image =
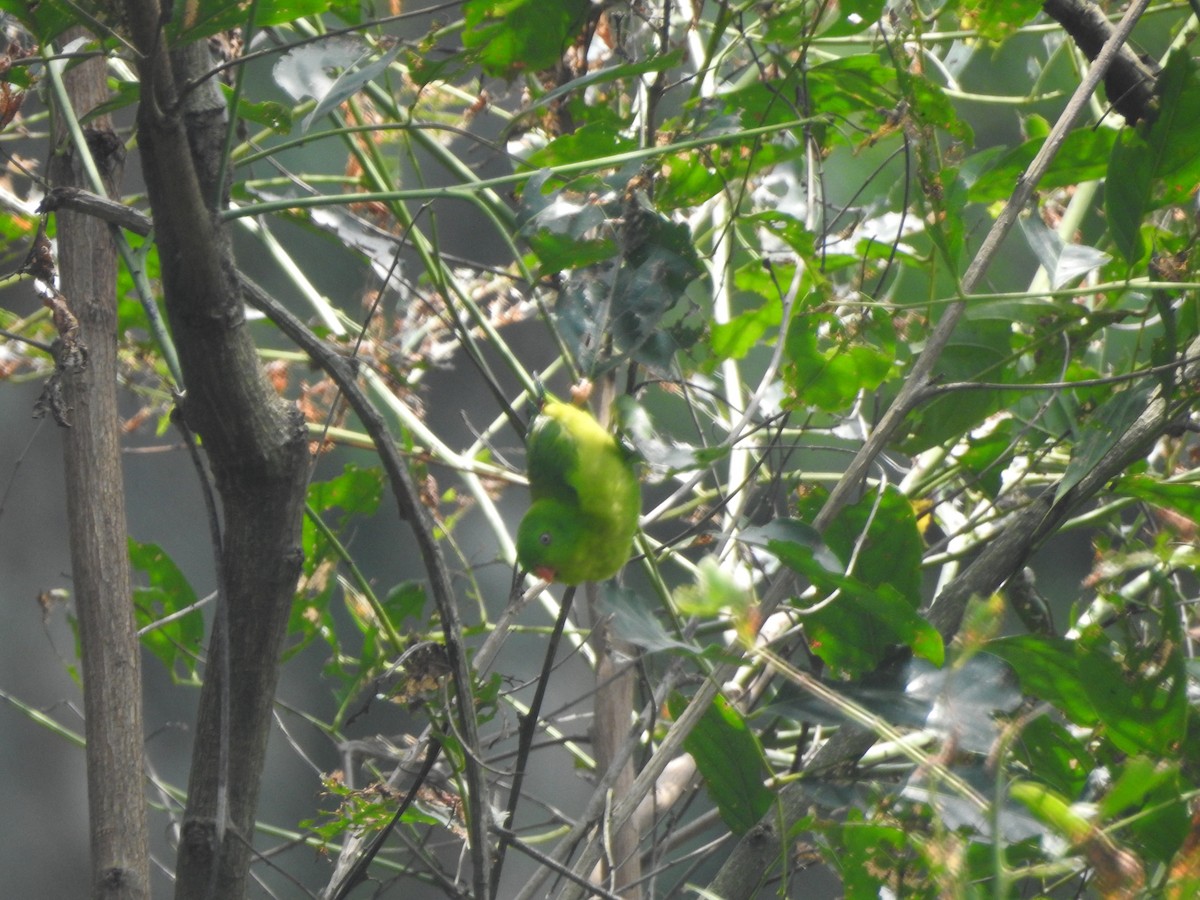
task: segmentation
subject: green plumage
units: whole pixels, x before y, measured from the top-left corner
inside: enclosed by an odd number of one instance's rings
[[[587,411],[548,397],[528,433],[527,460],[532,505],[519,526],[517,543],[518,559],[524,568],[550,580],[568,584],[603,580],[613,575],[628,559],[640,512],[640,487],[630,459],[615,439]]]

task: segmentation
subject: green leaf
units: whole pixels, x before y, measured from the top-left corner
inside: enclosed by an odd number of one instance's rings
[[[462,6],[466,25],[463,35],[463,45],[475,53],[484,70],[490,75],[511,78],[522,72],[533,72],[553,66],[568,48],[586,16],[590,5],[588,0],[469,0]]]
[[[175,2],[172,17],[167,24],[172,43],[187,43],[246,24],[249,16],[249,4],[244,2],[232,3],[227,0],[200,0],[196,4]],[[258,28],[284,24],[308,16],[318,15],[329,9],[330,0],[255,0],[255,23]]]
[[[1027,242],[1049,277],[1052,289],[1057,290],[1075,280],[1101,268],[1111,260],[1111,256],[1092,247],[1074,243],[1066,243],[1058,234],[1047,227],[1040,214],[1036,213],[1018,220]]]
[[[317,101],[316,107],[302,121],[301,130],[306,133],[314,121],[327,115],[377,77],[386,71],[401,51],[402,45],[398,43],[376,58],[377,50],[366,43],[347,36],[340,36],[293,48],[277,61],[272,71],[275,81],[295,100],[311,98]]]
[[[782,562],[797,571],[814,564],[822,571],[832,574],[841,574],[844,565],[834,552],[826,545],[819,532],[807,523],[796,519],[780,518],[761,526],[746,527],[739,537],[745,543],[766,548]]]
[[[691,754],[724,822],[735,835],[745,834],[771,807],[775,795],[763,785],[768,773],[758,741],[741,716],[724,698],[717,695],[696,726],[684,740],[684,748]],[[687,707],[687,699],[675,693],[669,700],[669,710],[677,719]]]
[[[641,208],[639,212],[627,212],[627,228],[636,227],[637,239],[629,237],[630,244],[612,290],[612,310],[611,332],[621,350],[644,364],[660,370],[668,367],[676,352],[690,346],[699,335],[701,326],[686,315],[680,316],[681,307],[686,314],[686,287],[704,273],[687,224],[670,221],[653,210]],[[637,225],[631,226],[628,220],[635,218]]]
[[[559,136],[531,155],[526,162],[529,166],[542,170],[548,170],[553,167],[617,155],[636,148],[636,143],[612,123],[604,122],[587,123],[573,132]],[[538,185],[545,181],[548,171],[539,180]]]
[[[131,538],[128,543],[132,567],[148,576],[148,586],[134,588],[135,614],[139,630],[196,605],[196,596],[189,582],[170,557],[157,544],[137,542]],[[204,620],[200,609],[192,609],[169,622],[155,627],[142,636],[141,641],[164,665],[175,680],[194,680],[204,634]]]
[[[775,520],[766,526],[744,529],[742,541],[764,547],[790,568],[806,576],[824,597],[840,591],[835,601],[814,612],[801,609],[812,650],[827,663],[856,677],[876,668],[896,646],[906,646],[938,666],[944,661],[944,648],[939,633],[919,615],[921,541],[912,507],[899,492],[889,488],[880,499],[873,494],[844,509],[825,531],[824,540],[811,527],[794,520]],[[821,491],[812,491],[804,502],[813,514],[823,499]],[[846,576],[844,560],[855,558],[854,573]]]
[[[906,851],[909,841],[904,829],[898,826],[863,821],[862,810],[852,809],[844,824],[830,828],[828,833],[832,842],[827,862],[842,877],[845,900],[870,900],[891,894],[888,886],[899,860],[909,862]],[[911,866],[903,865],[904,871],[908,873]]]
[[[1039,182],[1039,189],[1047,190],[1102,178],[1108,168],[1107,160],[1112,153],[1118,134],[1116,130],[1108,128],[1081,128],[1070,132],[1047,172]],[[1018,146],[999,155],[969,187],[968,198],[973,202],[988,203],[1005,199],[1011,194],[1019,177],[1024,173],[1044,142],[1044,135],[1026,141]]]
[[[1094,627],[1087,630],[1075,644],[1080,680],[1105,729],[1105,734],[1122,752],[1133,754],[1144,752],[1163,755],[1176,749],[1185,737],[1187,722],[1186,674],[1179,645],[1140,648],[1119,658],[1101,629]],[[1169,618],[1174,614],[1169,604],[1164,615]]]
[[[1027,635],[1018,635],[989,641],[985,647],[986,651],[1002,659],[1009,664],[1020,682],[1023,693],[1050,703],[1075,724],[1085,726],[1094,725],[1098,720],[1097,714],[1081,681],[1080,671],[1073,640]]]
[[[1193,787],[1189,780],[1181,777],[1177,760],[1154,760],[1140,756],[1129,760],[1110,791],[1101,802],[1102,816],[1109,819],[1131,814],[1130,830],[1139,849],[1146,858],[1165,865],[1183,847],[1191,829],[1191,818],[1186,797]],[[1173,895],[1180,898],[1188,896],[1186,891]],[[1145,785],[1138,782],[1143,776],[1147,780]]]
[[[410,618],[420,621],[426,605],[427,599],[425,588],[421,583],[414,581],[405,581],[393,587],[382,600],[382,606],[390,621],[398,628],[405,619]]]
[[[305,577],[303,587],[292,607],[289,620],[289,634],[300,639],[288,648],[285,658],[295,654],[320,636],[334,652],[325,674],[344,682],[344,692],[354,689],[350,685],[360,669],[358,665],[347,666],[341,646],[337,624],[330,610],[330,603],[337,585],[333,573],[342,560],[339,551],[314,524],[311,516],[305,516],[302,527],[303,571]],[[341,512],[333,518],[331,527],[334,532],[345,531],[355,516],[371,515],[377,510],[382,491],[382,475],[379,469],[366,469],[348,463],[342,474],[327,481],[310,483],[307,502],[315,514],[324,518],[336,510]],[[377,655],[379,649],[373,643],[363,652],[370,656]]]
[[[842,2],[814,7],[804,3],[782,3],[761,7],[766,28],[763,38],[767,42],[784,46],[795,46],[812,39],[814,34],[824,37],[845,36],[862,32],[877,22],[884,6],[883,0],[842,0]],[[819,13],[819,21],[814,21],[815,13]]]
[[[903,81],[910,104],[910,114],[924,125],[945,130],[948,134],[967,145],[973,144],[973,132],[969,125],[959,117],[954,107],[940,85],[923,78],[907,78]],[[950,199],[950,192],[957,181],[957,169],[951,167],[942,170],[939,174],[946,192],[946,199]],[[962,216],[954,216],[957,221]]]
[[[240,97],[237,108],[237,115],[246,120],[269,128],[278,134],[286,134],[290,132],[293,126],[292,108],[275,101],[252,102]],[[231,89],[223,85],[229,94]]]
[[[80,124],[86,124],[101,116],[111,115],[117,111],[140,101],[141,87],[140,81],[116,81],[110,79],[109,84],[114,93],[109,99],[93,108],[80,118]]]
[[[700,648],[681,641],[669,634],[655,616],[652,607],[641,597],[631,590],[619,588],[609,582],[605,587],[600,606],[606,615],[612,615],[612,630],[622,639],[635,645],[650,653],[666,650],[681,651],[691,654],[698,653]]]
[[[1065,796],[1079,796],[1087,784],[1088,774],[1095,768],[1095,761],[1084,743],[1050,715],[1034,717],[1022,730],[1013,750],[1016,759],[1025,765],[1028,771],[1037,773],[1038,778]]]
[[[601,206],[580,195],[574,195],[565,190],[555,190],[545,194],[543,188],[550,175],[549,170],[542,170],[531,176],[522,195],[522,203],[518,215],[521,236],[525,238],[541,261],[541,274],[554,274],[569,269],[586,267],[612,257],[618,251],[615,241],[605,234],[609,216]]]
[[[650,481],[662,481],[680,472],[707,467],[717,460],[725,458],[730,450],[726,447],[696,447],[678,442],[660,435],[643,406],[630,395],[621,395],[616,398],[615,404],[626,442],[631,444],[636,454],[646,465]]]
[[[538,270],[541,275],[552,275],[568,269],[587,267],[604,261],[614,256],[618,249],[616,243],[609,238],[583,239],[542,229],[526,236],[528,243],[536,254],[540,263]]]
[[[353,464],[347,464],[340,475],[326,481],[311,483],[308,492],[308,502],[316,510],[323,513],[338,507],[342,512],[339,522],[344,525],[350,517],[356,515],[373,515],[378,508],[383,488],[383,475],[379,468],[362,468]]]
[[[795,316],[788,327],[785,348],[788,362],[783,373],[789,392],[798,404],[828,411],[844,410],[862,391],[872,391],[880,385],[891,369],[893,362],[892,354],[864,343],[849,335],[834,340],[818,339],[825,325],[836,324],[835,317],[823,314],[809,313]]]
[[[1002,485],[1002,477],[1005,466],[1002,461],[1010,450],[1013,439],[1013,426],[1011,420],[1005,420],[984,434],[969,434],[967,448],[958,456],[958,461],[964,472],[974,477],[981,488],[993,498],[998,494]]]
[[[860,677],[877,668],[897,646],[908,646],[918,655],[940,666],[944,660],[944,645],[938,632],[891,585],[882,585],[874,590],[864,590],[851,583],[833,603],[815,612],[804,614],[804,622],[812,651],[831,666],[854,677]]]
[[[992,318],[989,312],[986,318],[967,317],[958,327],[939,360],[934,377],[936,381],[952,382],[969,381],[1007,382],[1013,380],[1011,368],[1012,319]],[[905,452],[915,453],[960,437],[1012,400],[1011,396],[999,391],[981,389],[951,392],[935,399],[914,417],[909,436],[904,443]]]
[[[682,48],[665,53],[653,55],[647,59],[596,69],[538,95],[531,104],[522,107],[522,115],[527,116],[549,105],[560,98],[574,94],[577,98],[585,88],[598,84],[614,82],[653,72],[665,71],[680,64],[684,55]],[[602,104],[588,104],[569,101],[571,113],[586,125],[595,121],[592,117],[598,116],[607,119],[609,125],[618,120],[611,108]],[[622,125],[628,125],[627,119],[619,119]],[[597,152],[591,159],[607,154]],[[636,146],[636,142],[628,141],[628,147]],[[550,166],[550,162],[542,162],[537,165]]]
[[[87,24],[87,17],[77,15],[65,2],[40,2],[32,3],[27,0],[0,0],[0,9],[17,20],[36,37],[39,43],[44,44],[52,40],[74,24]]]
[[[824,537],[827,544],[842,560],[855,559],[853,575],[872,587],[887,585],[894,587],[902,599],[915,610],[920,604],[922,542],[911,503],[898,489],[889,486],[881,493],[870,493],[855,503],[844,508],[825,530]],[[811,495],[805,502],[814,515],[818,497]]]
[[[1110,487],[1115,494],[1129,497],[1133,497],[1155,506],[1175,511],[1200,524],[1200,491],[1195,483],[1175,483],[1165,482],[1147,475],[1128,475],[1115,480]]]
[[[1105,211],[1114,242],[1132,267],[1145,256],[1145,244],[1141,233],[1142,223],[1147,213],[1157,208],[1186,202],[1200,179],[1200,159],[1194,151],[1200,138],[1200,79],[1189,52],[1180,47],[1172,52],[1159,78],[1157,87],[1159,110],[1149,126],[1123,130],[1113,148],[1106,183]]]
[[[738,585],[730,573],[724,569],[717,557],[710,555],[700,560],[695,584],[681,586],[674,592],[674,603],[677,609],[685,615],[711,618],[720,614],[722,610],[732,609],[737,617],[748,611],[752,600],[748,591]]]
[[[802,95],[809,96],[809,107],[831,118],[867,118],[864,126],[871,129],[883,126],[887,111],[896,108],[896,70],[873,53],[840,57],[819,63],[806,70],[802,79],[794,69],[781,79],[759,80],[721,95],[726,111],[738,114],[746,127],[785,123],[796,118],[796,107],[782,98]],[[844,140],[838,131],[831,131],[831,139]]]
[[[727,167],[716,165],[711,152],[707,150],[694,149],[664,156],[660,164],[661,175],[656,192],[655,201],[657,206],[664,210],[693,208],[719,193],[729,183],[729,173]],[[764,156],[758,155],[756,162],[766,163]],[[735,145],[727,145],[732,149]]]
[[[1151,156],[1145,140],[1133,129],[1124,129],[1112,147],[1105,186],[1105,215],[1113,241],[1128,264],[1133,267],[1145,255],[1145,246],[1141,233],[1141,222],[1148,209],[1153,173]]]
[[[965,0],[962,7],[962,27],[976,29],[980,37],[996,42],[1001,42],[1013,34],[1023,25],[1035,16],[1042,9],[1042,0]]]
[[[1158,80],[1157,89],[1159,109],[1147,131],[1147,141],[1153,152],[1154,173],[1159,188],[1150,197],[1151,209],[1187,202],[1194,192],[1200,175],[1200,164],[1195,149],[1200,140],[1200,75],[1190,52],[1183,48],[1175,48],[1169,57]]]
[[[836,16],[836,20],[820,33],[822,37],[845,36],[860,33],[878,22],[885,5],[885,0],[839,0],[838,3],[824,7],[828,15]],[[801,4],[793,8],[805,16],[809,15],[811,7]]]
[[[731,302],[738,306],[751,305],[751,309],[734,317],[729,322],[713,324],[709,338],[710,348],[718,359],[741,359],[753,348],[763,343],[765,335],[778,329],[782,320],[782,302],[777,298],[764,297],[758,294],[742,293],[733,295]]]
[[[1037,819],[1068,839],[1072,843],[1080,843],[1086,840],[1091,831],[1092,826],[1072,805],[1066,798],[1046,785],[1025,781],[1015,781],[1008,787],[1011,798],[1024,804]]]
[[[1135,756],[1125,761],[1118,776],[1102,799],[1098,809],[1098,818],[1102,821],[1124,814],[1128,808],[1141,806],[1147,796],[1162,785],[1176,781],[1179,773],[1179,765],[1177,761],[1150,758],[1143,756]]]

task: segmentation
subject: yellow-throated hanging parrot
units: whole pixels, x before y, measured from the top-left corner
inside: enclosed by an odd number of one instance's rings
[[[588,411],[548,396],[528,432],[527,465],[532,505],[518,527],[517,552],[521,566],[545,579],[571,585],[611,577],[628,560],[640,513],[640,487],[629,456],[610,433],[604,430]]]

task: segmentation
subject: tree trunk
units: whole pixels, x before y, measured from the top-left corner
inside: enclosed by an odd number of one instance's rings
[[[89,354],[86,368],[62,372],[67,422],[63,437],[74,594],[80,632],[87,746],[86,753],[91,853],[91,897],[109,900],[145,900],[150,897],[139,645],[133,613],[116,390],[117,378],[116,248],[108,223],[79,213],[61,211],[56,214],[61,286],[65,301],[78,320],[79,337]],[[124,149],[107,116],[94,119],[86,131],[88,146],[109,194],[114,194],[123,169]],[[105,62],[98,57],[71,68],[63,76],[75,115],[80,118],[107,98]],[[84,175],[79,149],[71,144],[65,128],[58,127],[49,174],[53,185],[93,188]]]
[[[205,43],[168,48],[157,3],[150,0],[125,0],[123,10],[139,59],[142,93],[138,114],[138,144],[155,226],[167,315],[185,380],[181,410],[185,423],[201,437],[221,500],[222,530],[217,562],[219,599],[200,704],[177,869],[176,898],[244,897],[281,649],[301,561],[300,533],[308,468],[307,443],[298,411],[277,396],[266,381],[246,325],[240,286],[227,233],[218,216],[224,193],[217,179],[226,130],[225,106],[211,78],[181,97],[177,86],[196,81],[213,66]]]

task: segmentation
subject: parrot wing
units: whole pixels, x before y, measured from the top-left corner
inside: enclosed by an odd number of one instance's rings
[[[541,499],[552,498],[565,503],[578,503],[579,499],[572,475],[579,470],[580,442],[559,417],[547,414],[544,408],[532,423],[527,442],[527,458],[526,462],[532,500],[537,501]],[[558,401],[548,401],[548,405]]]

